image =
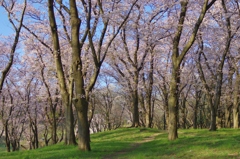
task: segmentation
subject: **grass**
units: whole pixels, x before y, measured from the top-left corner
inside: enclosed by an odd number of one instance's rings
[[[231,129],[221,129],[215,132],[211,132],[207,130],[179,130],[179,139],[171,142],[167,140],[167,134],[161,134],[157,136],[155,140],[141,145],[140,147],[131,152],[120,157],[120,158],[143,159],[147,158],[149,159],[162,158],[160,159],[185,158],[202,158],[207,159],[218,158],[216,159],[239,158],[240,156],[240,131]]]
[[[24,151],[8,153],[0,150],[0,158],[7,159],[56,159],[54,158],[63,159],[95,159],[102,158],[109,154],[113,154],[118,151],[125,149],[131,148],[132,143],[138,142],[151,135],[158,133],[154,141],[143,143],[137,147],[117,156],[118,158],[127,159],[155,159],[162,158],[160,159],[189,158],[202,158],[206,159],[219,158],[240,158],[240,130],[228,129],[220,129],[215,132],[210,132],[207,130],[179,130],[179,139],[171,142],[167,140],[167,132],[154,129],[126,128],[115,130],[94,134],[91,137],[91,144],[92,152],[80,152],[76,146],[65,146],[61,143],[56,145],[40,148],[36,150]]]

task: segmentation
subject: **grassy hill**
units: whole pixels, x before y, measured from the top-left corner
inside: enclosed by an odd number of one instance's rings
[[[128,128],[122,128],[120,129],[94,134],[91,137],[91,144],[92,152],[80,152],[76,146],[66,146],[62,144],[59,144],[41,148],[34,150],[28,150],[8,153],[0,149],[0,158],[3,159],[96,159],[101,158],[105,159],[109,158],[136,159],[148,159],[188,158],[240,158],[240,131],[231,129],[221,129],[215,132],[210,132],[207,130],[179,130],[179,139],[175,141],[171,142],[167,140],[167,132],[154,129]]]

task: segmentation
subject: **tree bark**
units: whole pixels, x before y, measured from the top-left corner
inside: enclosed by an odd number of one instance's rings
[[[75,106],[76,106],[78,115],[78,146],[80,150],[85,151],[89,151],[91,150],[90,145],[90,135],[88,121],[87,113],[88,109],[88,102],[83,98],[81,101],[77,102]]]
[[[168,128],[169,132],[168,137],[169,140],[176,140],[174,139],[178,138],[177,127],[178,105],[178,78],[178,73],[175,71],[179,69],[173,69],[172,71],[170,87],[170,93],[168,102],[169,110],[169,115]]]
[[[82,71],[81,48],[80,44],[79,37],[80,32],[79,31],[81,22],[78,16],[78,12],[76,2],[75,0],[69,0],[70,6],[71,26],[71,34],[72,40],[71,38],[72,56],[72,71],[74,83],[75,93],[75,99],[74,104],[76,108],[77,112],[78,124],[78,146],[80,150],[85,151],[89,151],[91,150],[90,145],[90,136],[88,120],[88,101],[84,86],[84,81]],[[89,7],[89,12],[91,15],[91,2],[88,7]],[[89,25],[91,24],[86,24]]]
[[[137,90],[133,90],[132,100],[133,106],[133,123],[132,127],[139,127],[140,126],[139,123],[139,116],[138,101],[138,91]],[[137,87],[136,89],[138,89]]]

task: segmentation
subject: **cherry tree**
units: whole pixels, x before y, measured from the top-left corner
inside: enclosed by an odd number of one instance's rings
[[[25,0],[23,5],[21,7],[21,4],[18,4],[14,1],[9,2],[3,0],[2,2],[1,0],[1,5],[6,11],[8,15],[8,19],[14,29],[15,33],[13,41],[11,45],[11,49],[6,50],[4,51],[8,51],[8,55],[7,55],[9,59],[6,65],[2,68],[1,69],[0,88],[0,92],[1,92],[4,82],[7,76],[14,61],[14,56],[19,40],[21,30],[25,13],[27,2],[26,0]],[[16,22],[14,19],[15,16],[19,16],[20,18],[19,22]],[[11,13],[16,12],[13,14]]]
[[[131,17],[126,24],[122,29],[114,44],[111,49],[112,54],[109,56],[108,63],[113,69],[107,73],[116,79],[128,93],[131,98],[131,104],[130,109],[132,109],[133,121],[132,126],[136,127],[140,126],[139,119],[139,111],[143,112],[145,117],[143,124],[146,122],[148,127],[151,127],[152,123],[152,106],[151,102],[152,98],[153,74],[154,61],[156,52],[155,47],[159,42],[163,38],[168,35],[166,29],[159,29],[160,21],[165,18],[165,15],[168,9],[168,5],[162,5],[160,0],[158,5],[155,1],[144,1],[136,6]],[[147,98],[146,105],[143,105],[145,101],[141,100],[143,96],[140,96],[140,94],[146,94]],[[139,99],[141,102],[142,108],[139,108]],[[144,88],[140,88],[140,81],[143,87]],[[143,108],[143,111],[139,110]]]
[[[213,4],[216,0],[214,0],[209,3],[209,1],[205,0],[203,4],[201,4],[202,7],[199,15],[197,20],[195,24],[192,28],[193,28],[192,34],[191,34],[189,39],[185,44],[180,44],[183,46],[181,50],[179,49],[181,38],[182,33],[183,35],[184,23],[187,14],[187,10],[190,6],[188,5],[189,1],[185,0],[180,2],[181,8],[180,15],[176,31],[174,36],[173,43],[173,47],[171,59],[172,59],[172,69],[170,87],[170,91],[168,103],[169,109],[169,118],[168,129],[169,133],[168,138],[170,140],[174,140],[178,137],[177,130],[177,123],[178,101],[178,97],[180,78],[180,66],[189,49],[190,49],[195,40],[198,30],[202,22],[207,11]]]
[[[69,103],[73,102],[77,112],[78,124],[78,131],[79,149],[85,151],[90,151],[90,139],[88,119],[88,103],[90,94],[96,82],[102,64],[105,58],[109,48],[112,42],[119,32],[119,31],[128,18],[134,5],[136,4],[137,0],[129,3],[131,7],[126,7],[127,3],[114,2],[108,3],[100,1],[82,1],[78,5],[75,0],[69,0],[69,7],[63,4],[65,2],[59,2],[59,7],[63,7],[68,15],[69,13],[70,34],[71,39],[70,43],[71,47],[71,73],[70,71],[71,79],[70,87],[74,87],[74,100],[68,95],[67,86],[65,80],[63,68],[61,61],[61,52],[56,17],[54,11],[54,0],[48,0],[48,7],[49,19],[53,44],[53,51],[60,88],[63,102],[66,107],[69,107]],[[91,54],[92,61],[94,65],[90,68],[94,71],[87,72],[88,68],[85,71],[84,66],[88,65],[89,62],[83,63],[84,54],[88,55]],[[118,9],[123,9],[127,9],[125,13],[121,11]],[[121,19],[120,23],[115,21],[116,18]],[[90,78],[84,78],[87,73]],[[89,43],[85,46],[87,38]],[[114,28],[110,27],[112,24]]]
[[[220,101],[222,90],[224,70],[224,66],[227,56],[229,52],[232,40],[234,37],[239,28],[239,26],[237,25],[233,25],[232,19],[231,17],[233,16],[228,16],[229,10],[224,0],[218,3],[217,4],[222,7],[220,8],[219,6],[219,10],[215,9],[213,12],[221,13],[221,8],[223,13],[226,17],[227,18],[222,18],[215,13],[212,13],[212,14],[219,25],[222,27],[223,31],[219,33],[223,40],[224,41],[219,41],[220,45],[222,44],[223,48],[222,47],[220,51],[223,53],[219,56],[215,55],[219,60],[218,59],[215,63],[215,68],[211,68],[211,67],[208,62],[208,58],[204,53],[204,47],[205,49],[203,38],[205,37],[200,36],[199,40],[200,46],[198,61],[198,68],[201,80],[206,91],[206,92],[208,103],[211,109],[211,121],[210,130],[214,132],[217,128],[216,122],[217,122],[219,123],[220,118],[217,113],[217,111],[220,107]],[[204,56],[205,62],[214,80],[213,86],[212,88],[209,84],[208,86],[207,80],[202,69],[202,66],[200,62],[201,60],[201,56]],[[216,44],[216,40],[213,40],[215,44]],[[220,34],[225,32],[225,35]],[[214,49],[219,50],[219,46],[218,48]],[[216,120],[218,116],[218,121],[216,121]],[[215,93],[210,93],[213,92]]]

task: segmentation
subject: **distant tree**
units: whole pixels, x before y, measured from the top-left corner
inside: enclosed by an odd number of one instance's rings
[[[130,108],[133,116],[132,127],[136,127],[140,126],[140,121],[139,123],[140,117],[139,112],[141,111],[144,117],[144,124],[142,121],[143,126],[147,122],[147,128],[152,126],[152,96],[153,77],[155,56],[157,54],[154,46],[158,45],[160,40],[170,35],[164,29],[160,29],[157,27],[162,19],[164,19],[164,15],[168,10],[168,6],[162,5],[161,1],[157,1],[160,3],[155,5],[155,1],[144,1],[137,5],[131,17],[121,30],[121,32],[115,41],[111,49],[112,54],[108,58],[108,64],[113,68],[108,74],[114,78],[120,83],[122,87],[130,96],[131,103]],[[155,6],[151,11],[145,8]],[[143,94],[147,98],[143,102]]]

